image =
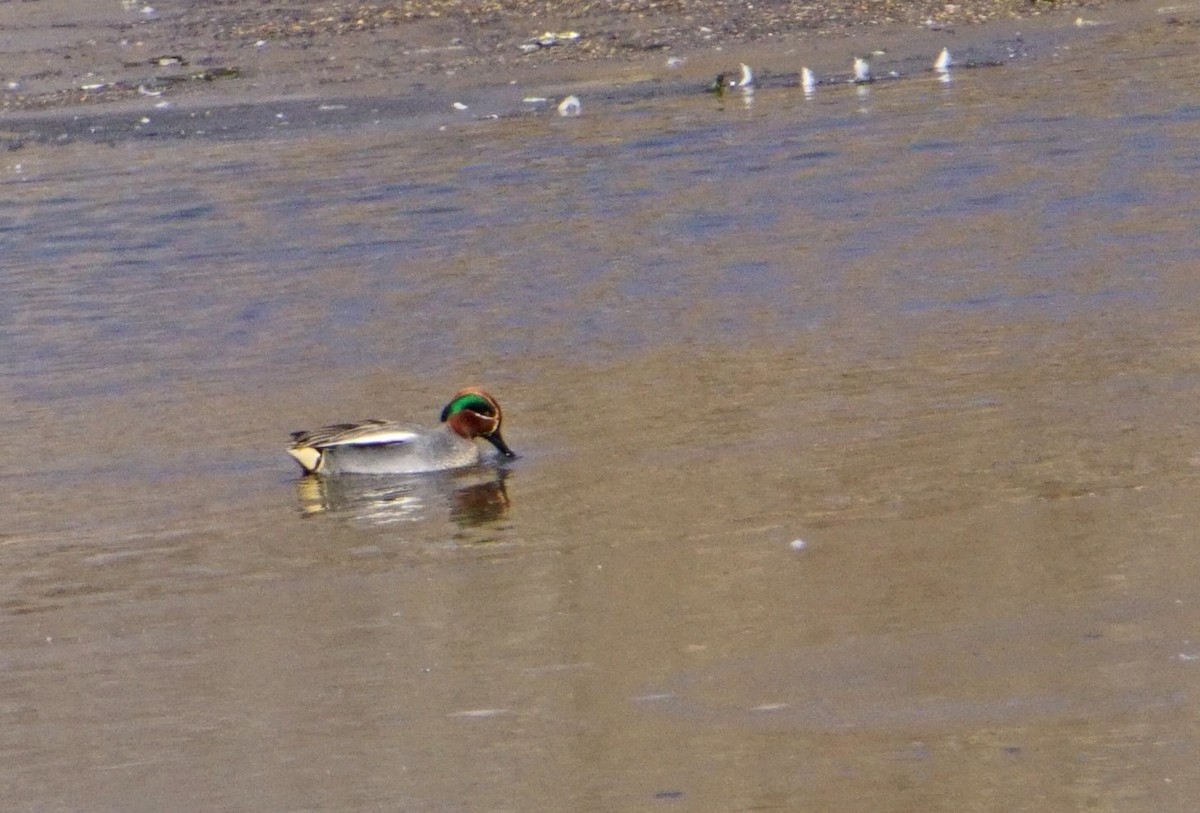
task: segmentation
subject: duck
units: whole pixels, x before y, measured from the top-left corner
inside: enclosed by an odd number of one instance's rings
[[[317,429],[292,432],[292,445],[287,450],[306,474],[323,475],[358,474],[405,474],[440,471],[471,466],[484,460],[476,438],[486,439],[497,451],[500,459],[511,459],[517,457],[501,437],[502,410],[495,398],[479,387],[469,387],[456,392],[442,411],[438,428],[426,428],[380,419],[328,425]]]

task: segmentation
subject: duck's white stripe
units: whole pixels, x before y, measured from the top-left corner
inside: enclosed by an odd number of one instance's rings
[[[412,441],[419,436],[416,432],[408,430],[383,430],[383,431],[368,433],[344,439],[337,439],[321,443],[320,447],[326,447],[346,445],[373,445],[378,444],[401,443]]]

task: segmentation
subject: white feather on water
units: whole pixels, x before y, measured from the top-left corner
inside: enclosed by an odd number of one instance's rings
[[[578,97],[571,95],[563,99],[559,104],[557,108],[558,114],[563,117],[576,117],[581,115],[581,102]]]
[[[854,76],[854,82],[860,84],[871,82],[872,79],[869,62],[865,59],[860,57],[856,57],[853,64]]]
[[[816,84],[816,80],[812,71],[807,67],[802,67],[801,72],[801,86],[806,97],[812,96],[815,90]]]

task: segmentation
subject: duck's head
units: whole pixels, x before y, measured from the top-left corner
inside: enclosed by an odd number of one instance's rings
[[[462,390],[455,394],[442,411],[440,420],[446,423],[455,433],[469,440],[480,437],[488,441],[505,457],[512,458],[517,456],[503,440],[500,432],[502,421],[502,411],[497,401],[489,394],[482,389],[471,387]]]

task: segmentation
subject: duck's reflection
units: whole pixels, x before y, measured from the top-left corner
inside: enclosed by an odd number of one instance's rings
[[[315,475],[304,476],[295,483],[301,515],[340,514],[371,524],[380,525],[429,519],[439,511],[447,511],[449,519],[464,527],[473,527],[503,518],[510,504],[505,486],[506,470],[464,470],[451,473],[388,476],[354,475],[327,478]]]

